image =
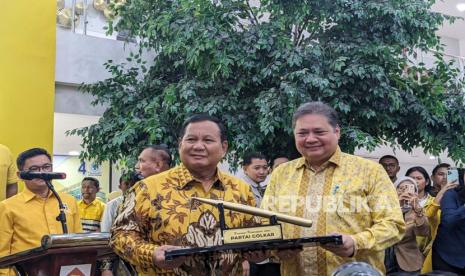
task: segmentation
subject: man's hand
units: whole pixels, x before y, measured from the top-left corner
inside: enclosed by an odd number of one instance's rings
[[[179,257],[172,260],[168,261],[165,260],[165,252],[168,251],[176,249],[180,249],[183,247],[168,245],[163,245],[157,248],[156,248],[153,254],[152,259],[153,263],[158,267],[164,269],[171,269],[176,268],[183,264],[185,262],[186,258],[187,257]]]
[[[342,245],[327,244],[322,246],[325,249],[333,253],[338,256],[343,257],[352,257],[355,252],[355,242],[353,238],[349,235],[334,233],[330,235],[341,235],[342,237]]]
[[[423,209],[419,203],[418,197],[417,194],[411,193],[407,193],[405,197],[405,198],[410,205],[413,209],[414,211],[418,213],[418,212],[422,212],[422,208]]]
[[[293,258],[297,256],[302,250],[301,248],[297,248],[295,249],[289,249],[279,250],[277,251],[277,255],[280,260],[288,260]]]
[[[445,192],[458,186],[457,180],[453,182],[447,183],[446,185],[442,186],[440,190],[436,196],[434,201],[435,201],[436,204],[440,205],[440,203]]]

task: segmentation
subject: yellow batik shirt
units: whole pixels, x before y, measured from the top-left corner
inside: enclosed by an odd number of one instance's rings
[[[41,246],[41,240],[44,235],[55,234],[62,234],[62,224],[55,219],[59,214],[59,210],[58,201],[50,191],[48,198],[44,199],[37,196],[25,187],[23,191],[16,195],[0,202],[0,257],[6,256],[37,247]],[[65,207],[65,212],[69,234],[82,232],[76,201],[71,195],[59,193]],[[0,269],[0,275],[8,275],[8,269]],[[12,271],[10,275],[15,275]]]
[[[307,247],[296,257],[287,261],[283,261],[281,265],[281,272],[283,276],[315,275],[330,275],[339,266],[344,263],[354,261],[362,261],[370,264],[380,271],[384,273],[384,249],[401,240],[405,231],[405,225],[399,205],[396,191],[384,169],[377,163],[358,157],[343,153],[338,148],[331,158],[317,171],[312,170],[303,157],[281,165],[273,172],[262,202],[262,208],[313,220],[312,228],[306,228],[284,223],[283,230],[285,238],[295,238],[328,235],[333,233],[348,234],[354,238],[356,251],[352,258],[339,257],[320,247]]]
[[[205,259],[201,256],[191,257],[179,268],[172,270],[164,270],[153,266],[152,257],[155,249],[161,245],[172,245],[194,247],[200,247],[220,245],[222,241],[217,207],[196,202],[191,205],[190,198],[197,197],[216,199],[248,205],[255,206],[255,200],[249,186],[241,180],[217,170],[217,179],[209,191],[205,191],[201,183],[193,178],[185,166],[182,164],[165,172],[147,178],[137,183],[126,196],[112,228],[110,244],[121,257],[136,266],[139,275],[237,275],[240,269],[241,257],[228,251]],[[225,210],[225,222],[227,227],[239,227],[253,224],[253,217],[241,213]]]
[[[84,232],[100,232],[100,226],[105,208],[105,203],[95,198],[90,204],[86,204],[83,199],[78,201],[78,207],[81,219],[82,228]]]

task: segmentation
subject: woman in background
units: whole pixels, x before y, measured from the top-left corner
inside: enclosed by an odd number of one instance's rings
[[[420,206],[418,198],[418,186],[416,181],[409,177],[401,177],[394,182],[399,199],[400,207],[401,207],[406,225],[406,229],[405,234],[402,240],[386,251],[387,255],[385,261],[387,275],[418,275],[423,264],[424,257],[418,246],[416,239],[419,236],[428,236],[430,232],[430,228],[422,207]]]
[[[423,167],[419,166],[415,166],[408,169],[405,175],[412,178],[417,181],[418,189],[418,195],[419,205],[425,210],[425,214],[428,219],[430,226],[430,235],[426,236],[418,236],[417,241],[419,248],[423,255],[426,256],[432,245],[432,235],[431,235],[433,228],[437,229],[439,222],[437,215],[437,211],[439,208],[439,203],[437,210],[428,212],[427,210],[432,208],[431,207],[434,203],[434,197],[430,195],[429,191],[432,187],[430,178],[427,172]]]
[[[418,236],[417,239],[418,246],[420,250],[426,258],[421,271],[423,273],[427,273],[432,271],[432,256],[431,249],[436,235],[440,220],[440,203],[444,193],[448,190],[456,187],[457,183],[449,183],[442,187],[435,198],[428,193],[432,186],[430,178],[426,170],[420,166],[415,166],[407,170],[406,175],[416,180],[418,187],[418,197],[420,206],[423,207],[424,211],[430,226],[430,235],[426,236]]]

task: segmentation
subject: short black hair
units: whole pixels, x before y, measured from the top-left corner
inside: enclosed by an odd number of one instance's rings
[[[189,124],[198,122],[209,121],[215,123],[218,127],[220,131],[221,141],[222,142],[227,140],[227,132],[226,128],[222,122],[217,118],[213,116],[206,114],[196,114],[186,119],[183,123],[179,134],[179,138],[182,139],[185,134],[186,129]]]
[[[49,159],[51,162],[51,156],[45,149],[41,148],[31,148],[19,154],[16,161],[18,169],[21,171],[22,170],[27,159],[37,156],[42,155],[46,155]]]
[[[81,185],[84,181],[88,181],[93,182],[94,186],[98,189],[99,189],[99,180],[93,177],[84,177],[82,181],[81,180]]]
[[[437,165],[436,165],[434,169],[432,171],[432,175],[435,175],[440,168],[447,168],[447,169],[451,167],[451,165],[447,163],[441,163]]]
[[[129,172],[127,172],[122,174],[119,179],[119,183],[125,182],[127,183],[129,187],[131,187],[137,182],[140,180],[137,173],[133,171]]]
[[[289,160],[291,159],[287,156],[285,155],[277,155],[275,156],[271,159],[273,162],[277,159],[280,158],[285,158]]]
[[[386,155],[382,156],[379,160],[379,162],[380,164],[383,159],[389,159],[387,158],[391,159],[394,159],[397,163],[399,166],[399,161],[395,156],[391,155]]]
[[[335,109],[325,103],[317,101],[309,102],[300,105],[293,115],[292,122],[293,129],[295,127],[296,121],[300,118],[306,115],[312,114],[324,116],[328,121],[330,125],[334,128],[338,127],[340,124],[338,114]]]
[[[259,152],[252,152],[244,155],[242,162],[242,166],[247,166],[251,164],[253,159],[267,160],[266,156]]]
[[[171,166],[172,160],[171,154],[167,145],[163,144],[160,144],[156,145],[149,145],[144,148],[144,150],[147,149],[151,149],[155,151],[161,151],[165,154],[160,155],[165,163],[169,166]]]
[[[425,190],[425,192],[429,193],[430,189],[431,191],[432,183],[430,177],[427,171],[423,167],[419,166],[415,166],[410,168],[406,171],[405,176],[409,176],[409,174],[416,171],[421,173],[424,177],[426,181]]]

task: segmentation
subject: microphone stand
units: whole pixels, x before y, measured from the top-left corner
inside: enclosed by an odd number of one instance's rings
[[[66,216],[64,212],[65,208],[60,197],[59,196],[51,182],[51,180],[45,180],[46,183],[48,187],[52,192],[57,199],[58,200],[60,213],[59,214],[56,218],[56,220],[61,222],[63,233],[64,234],[68,234],[67,224],[66,220]]]

